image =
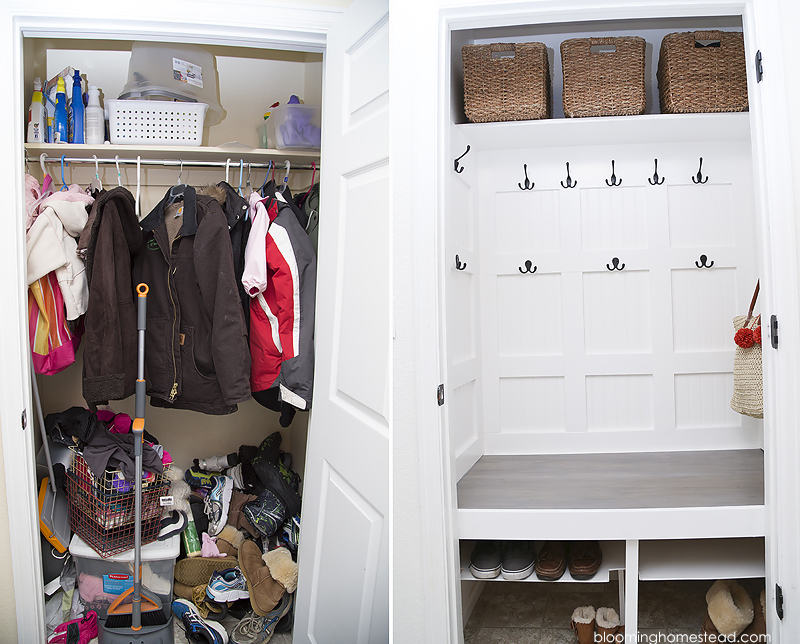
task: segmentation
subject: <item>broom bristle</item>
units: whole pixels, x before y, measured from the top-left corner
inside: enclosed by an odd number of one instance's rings
[[[104,626],[105,629],[130,629],[132,625],[132,614],[111,614],[107,616]],[[141,626],[156,626],[165,625],[168,620],[162,609],[156,609],[141,613]]]

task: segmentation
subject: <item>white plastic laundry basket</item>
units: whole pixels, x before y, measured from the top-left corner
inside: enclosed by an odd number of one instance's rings
[[[110,99],[105,101],[109,119],[109,134],[111,144],[173,145],[178,146],[200,146],[202,141],[204,120],[209,104],[202,103],[159,101],[136,99],[128,100]]]

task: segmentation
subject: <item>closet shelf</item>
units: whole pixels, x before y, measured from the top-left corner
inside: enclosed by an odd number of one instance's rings
[[[763,538],[743,538],[741,539],[701,539],[685,541],[665,541],[657,540],[640,542],[639,567],[639,579],[643,581],[652,581],[682,579],[687,580],[703,580],[757,578],[765,577],[765,544]]]
[[[134,159],[138,156],[145,158],[178,161],[201,161],[224,162],[230,157],[232,169],[240,161],[267,163],[271,160],[280,168],[287,159],[291,164],[307,165],[313,163],[319,164],[320,155],[319,151],[265,149],[229,149],[214,147],[114,145],[58,144],[26,143],[25,147],[29,163],[36,161],[43,152],[49,157],[81,157],[91,159],[94,154],[99,158],[113,158],[117,155],[121,158]]]
[[[602,554],[602,562],[600,568],[593,578],[586,580],[573,580],[568,570],[564,574],[557,582],[541,580],[534,573],[524,580],[517,580],[524,582],[555,583],[605,583],[611,580],[611,571],[625,570],[625,552],[626,544],[622,541],[601,541],[600,546]],[[476,579],[469,571],[470,557],[475,545],[475,541],[460,541],[460,579],[467,581],[486,581],[499,582],[510,581],[505,579],[501,575],[493,579]],[[538,553],[544,542],[536,541],[535,548]]]
[[[739,113],[697,114],[666,114],[633,116],[556,119],[491,123],[469,123],[455,126],[475,152],[498,150],[607,145],[644,144],[648,143],[749,140],[749,112]]]

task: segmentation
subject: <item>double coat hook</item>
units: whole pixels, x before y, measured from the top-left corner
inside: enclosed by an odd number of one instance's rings
[[[531,190],[535,186],[534,182],[530,181],[527,174],[527,164],[524,164],[524,171],[525,175],[524,188],[522,184],[518,183],[519,188],[523,190]]]
[[[463,264],[462,264],[459,258],[459,255],[455,255],[455,265],[456,269],[460,271],[465,269],[467,265],[465,261]]]
[[[622,184],[622,180],[616,178],[614,167],[616,161],[612,160],[612,174],[609,182],[609,179],[604,180],[608,186],[618,186]]]
[[[531,274],[535,273],[538,267],[537,266],[533,266],[531,260],[526,260],[524,264],[526,269],[524,271],[522,267],[518,267],[520,273],[524,274],[528,273]]]
[[[648,182],[652,185],[659,185],[664,184],[665,178],[661,177],[660,180],[657,169],[657,159],[654,159],[654,174],[652,178],[648,178]]]
[[[576,187],[578,181],[574,181],[570,176],[569,168],[569,164],[567,161],[566,164],[567,174],[566,183],[563,181],[560,182],[562,187],[567,189]]]
[[[702,169],[702,165],[703,159],[704,158],[700,157],[699,162],[699,168],[697,174],[691,178],[694,184],[704,184],[708,182],[708,177],[706,176],[703,180]]]
[[[612,271],[616,270],[621,271],[625,268],[625,264],[623,262],[620,266],[620,260],[616,257],[612,258],[612,263],[613,267],[607,263],[607,270]]]
[[[711,268],[714,264],[713,260],[709,263],[707,263],[708,257],[704,254],[702,254],[699,259],[700,260],[695,262],[697,268]]]
[[[463,172],[464,168],[463,166],[459,167],[459,161],[470,151],[470,147],[468,144],[464,153],[454,160],[454,169],[456,173],[460,173]]]

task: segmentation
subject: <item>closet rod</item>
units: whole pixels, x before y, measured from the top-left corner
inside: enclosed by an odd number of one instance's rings
[[[181,166],[181,164],[185,167],[216,167],[225,168],[227,161],[164,159],[142,159],[138,162],[142,165]],[[97,164],[113,164],[117,163],[136,166],[137,158],[97,158]],[[96,160],[92,157],[64,157],[65,163],[74,164],[94,164]],[[271,165],[267,162],[243,162],[252,169],[265,169]],[[306,164],[296,164],[291,164],[291,170],[313,170],[314,166]],[[57,164],[61,162],[61,157],[46,156],[43,162]],[[39,162],[39,156],[26,155],[26,161],[34,163]],[[231,169],[238,169],[239,164],[238,159],[235,163],[231,157],[231,162],[227,164]],[[283,169],[284,162],[273,162],[273,167],[278,171]],[[320,165],[316,163],[316,170],[320,170]]]

